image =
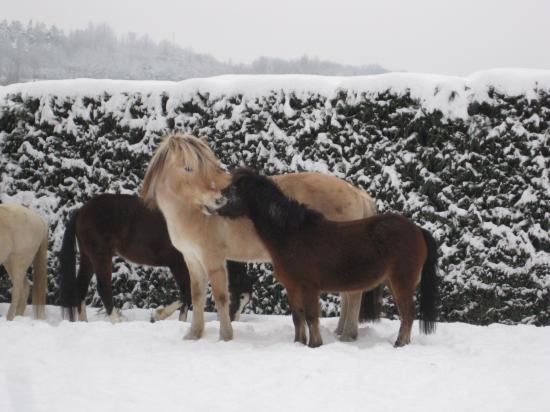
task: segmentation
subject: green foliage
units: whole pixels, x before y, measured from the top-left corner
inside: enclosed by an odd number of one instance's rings
[[[501,95],[493,90],[488,101],[470,103],[468,119],[448,119],[439,111],[430,112],[408,94],[398,96],[388,91],[373,96],[344,90],[330,99],[315,93],[297,94],[276,90],[255,99],[240,95],[220,97],[197,93],[185,99],[167,92],[157,95],[103,95],[78,98],[10,96],[0,104],[0,169],[3,173],[2,187],[9,196],[29,200],[51,219],[50,303],[55,303],[57,256],[67,213],[94,195],[104,192],[137,192],[149,160],[162,135],[175,129],[207,137],[214,151],[228,168],[245,164],[269,174],[314,170],[335,174],[368,191],[376,199],[379,210],[403,213],[432,232],[440,244],[442,285],[442,319],[483,324],[492,322],[550,324],[550,235],[550,93],[540,91],[537,100]],[[168,270],[140,267],[117,260],[114,273],[115,304],[148,307],[166,304],[178,296]],[[256,313],[289,313],[284,290],[273,278],[268,264],[248,266],[260,279],[251,306]],[[322,298],[325,315],[337,315],[339,298],[328,294]],[[397,316],[389,295],[385,296],[387,316]],[[7,283],[1,280],[0,299],[7,300]],[[91,291],[89,301],[99,305],[98,295]]]

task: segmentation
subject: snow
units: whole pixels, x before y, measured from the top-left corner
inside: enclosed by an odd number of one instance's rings
[[[191,342],[180,339],[190,325],[172,319],[152,324],[148,322],[149,310],[132,309],[124,311],[126,322],[114,325],[88,307],[89,323],[59,321],[59,308],[50,306],[47,311],[49,321],[36,321],[26,317],[18,317],[11,323],[0,317],[0,410],[4,412],[19,411],[158,411],[162,410],[223,411],[259,410],[266,411],[295,410],[398,411],[548,411],[547,383],[550,376],[550,327],[494,325],[483,327],[459,323],[440,324],[435,335],[418,335],[416,323],[411,345],[398,349],[391,347],[398,330],[398,321],[383,320],[379,323],[361,326],[359,340],[353,344],[336,341],[332,332],[336,324],[336,318],[321,319],[324,346],[315,350],[292,342],[293,326],[289,316],[242,315],[242,321],[234,323],[235,339],[231,342],[218,342],[218,324],[213,313],[208,313],[204,339]],[[5,315],[9,305],[0,303],[0,314]]]
[[[467,77],[462,77],[417,73],[404,73],[396,72],[377,75],[344,77],[308,75],[226,75],[207,78],[190,79],[178,82],[164,81],[124,81],[105,79],[80,79],[44,81],[16,84],[0,87],[0,100],[9,94],[18,93],[37,97],[47,95],[80,97],[101,95],[107,93],[113,96],[108,106],[116,107],[120,102],[120,95],[140,93],[145,95],[152,94],[154,99],[166,92],[171,98],[185,99],[192,98],[197,92],[214,97],[242,94],[247,99],[265,96],[273,91],[281,91],[286,94],[293,93],[300,95],[313,92],[332,98],[340,90],[348,90],[358,94],[375,95],[389,90],[399,95],[409,92],[412,97],[421,101],[424,109],[428,111],[440,110],[448,117],[466,118],[468,105],[472,100],[484,101],[489,100],[488,91],[490,87],[503,94],[515,96],[525,94],[528,99],[537,99],[537,90],[543,89],[550,90],[550,70],[514,69],[494,69],[475,73]],[[291,118],[295,113],[287,98],[285,102],[284,113]],[[49,113],[43,113],[43,118],[48,118]]]

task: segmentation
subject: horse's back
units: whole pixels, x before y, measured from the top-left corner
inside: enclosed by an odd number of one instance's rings
[[[321,173],[313,172],[302,172],[273,176],[273,179],[286,195],[308,206],[321,213],[329,220],[344,221],[359,219],[376,214],[376,207],[372,198],[364,191],[353,186],[349,183],[337,177]]]
[[[112,253],[120,255],[136,263],[155,265],[164,265],[165,255],[171,255],[175,250],[170,242],[165,221],[160,211],[147,208],[139,196],[122,194],[101,194],[91,199],[80,209],[77,224],[79,241],[88,243],[88,247],[98,246],[99,239],[102,239],[100,247],[107,249]]]

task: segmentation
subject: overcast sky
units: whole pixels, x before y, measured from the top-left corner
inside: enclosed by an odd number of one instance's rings
[[[465,75],[475,71],[498,67],[521,67],[550,69],[550,1],[544,0],[272,0],[51,0],[0,0],[0,19],[41,21],[68,30],[84,27],[89,22],[110,24],[119,34],[130,32],[149,35],[156,40],[169,39],[184,47],[211,54],[224,61],[249,62],[260,56],[295,58],[304,54],[350,64],[364,64],[377,63],[391,70]]]

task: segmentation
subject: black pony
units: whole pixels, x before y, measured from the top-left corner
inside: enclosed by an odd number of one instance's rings
[[[108,315],[114,323],[118,320],[118,313],[113,308],[112,281],[112,257],[117,255],[135,263],[153,266],[162,266],[170,268],[179,290],[181,301],[171,305],[175,311],[180,306],[180,319],[184,320],[191,303],[189,274],[187,266],[181,253],[171,244],[165,221],[160,211],[147,208],[138,196],[119,194],[103,194],[90,199],[78,210],[71,215],[65,230],[60,257],[60,303],[63,309],[64,318],[74,321],[78,310],[80,320],[86,319],[84,302],[92,275],[96,274],[98,292]],[[229,287],[232,298],[232,314],[233,318],[250,296],[252,286],[246,275],[245,265],[235,262],[228,262]],[[75,238],[78,243],[80,255],[80,266],[76,276],[76,261]]]

